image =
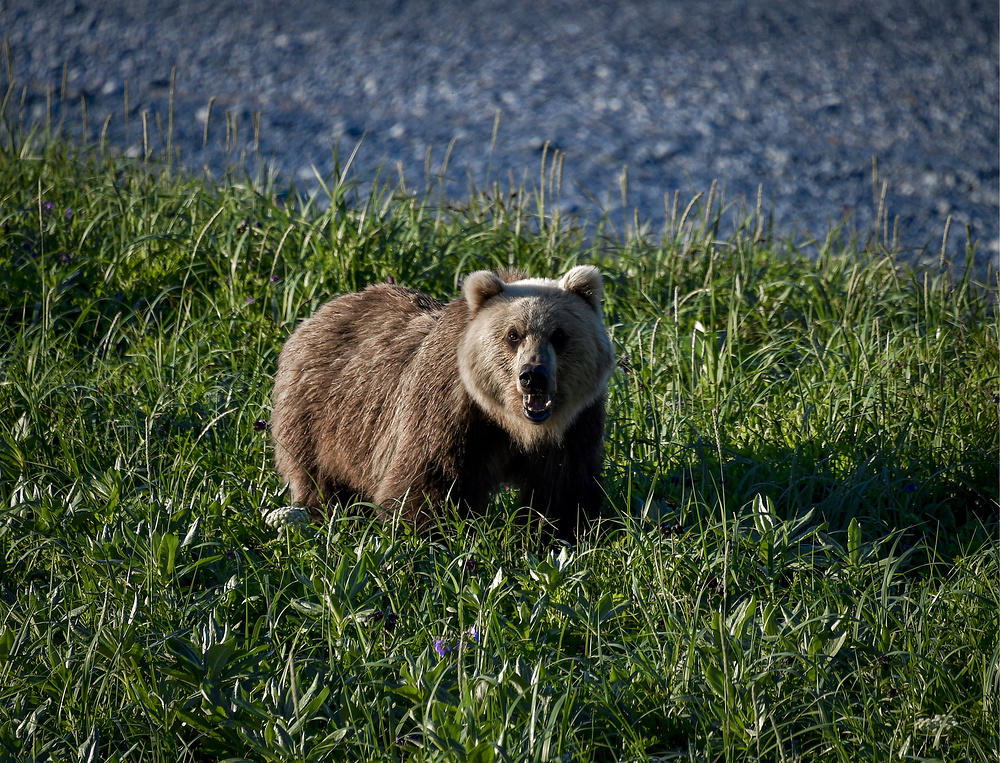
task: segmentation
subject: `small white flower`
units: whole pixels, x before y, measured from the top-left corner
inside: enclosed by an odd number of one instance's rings
[[[915,724],[916,728],[922,730],[926,730],[930,732],[946,732],[959,725],[957,719],[950,715],[943,715],[939,714],[932,717],[918,719]]]
[[[269,525],[276,528],[308,524],[310,520],[308,510],[302,507],[296,506],[287,506],[285,507],[280,507],[264,513],[264,521]]]

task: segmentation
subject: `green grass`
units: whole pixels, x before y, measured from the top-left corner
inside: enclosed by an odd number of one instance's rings
[[[260,182],[208,184],[166,166],[130,161],[54,138],[0,134],[0,760],[373,760],[990,761],[1000,745],[1000,548],[997,544],[999,363],[995,276],[979,285],[971,269],[903,266],[874,239],[866,244],[839,230],[803,248],[763,235],[760,217],[712,202],[678,209],[659,236],[635,222],[616,230],[607,219],[586,234],[552,209],[552,167],[536,188],[491,188],[449,205],[389,184],[362,196],[333,176],[315,202]],[[598,264],[608,279],[606,313],[621,362],[610,389],[605,523],[575,548],[543,548],[506,492],[479,518],[446,515],[432,539],[372,519],[356,506],[318,526],[274,515],[287,502],[272,467],[266,422],[276,355],[296,324],[331,297],[388,278],[451,299],[462,274],[481,267],[519,265],[534,275],[557,275],[579,261]],[[737,234],[718,240],[722,218],[737,220]]]

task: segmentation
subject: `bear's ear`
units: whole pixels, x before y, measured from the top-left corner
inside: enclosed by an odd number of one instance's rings
[[[486,301],[502,293],[505,287],[504,281],[494,273],[486,270],[473,272],[463,280],[462,291],[472,314],[476,314]]]
[[[600,313],[603,294],[603,279],[599,270],[595,266],[584,265],[574,267],[563,276],[559,283],[562,289],[576,293],[582,297],[596,310]]]

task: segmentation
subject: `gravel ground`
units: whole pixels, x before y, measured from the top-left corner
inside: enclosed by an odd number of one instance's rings
[[[607,208],[622,221],[619,177],[628,166],[628,204],[660,225],[666,196],[679,188],[683,202],[718,178],[728,200],[746,195],[754,205],[759,183],[781,229],[820,236],[844,217],[865,231],[875,217],[871,155],[877,154],[880,180],[888,181],[887,209],[899,222],[903,245],[939,251],[945,219],[953,216],[949,250],[962,250],[966,223],[979,244],[980,266],[1000,251],[998,5],[996,0],[723,0],[696,3],[679,0],[550,0],[461,0],[249,3],[226,0],[199,2],[0,0],[0,32],[12,45],[15,82],[25,87],[28,115],[44,119],[50,91],[55,115],[78,118],[83,95],[93,131],[111,114],[110,138],[127,151],[141,144],[141,111],[167,124],[170,71],[176,66],[174,142],[189,165],[221,166],[227,109],[239,125],[240,142],[251,143],[253,114],[260,113],[260,154],[305,188],[315,183],[311,167],[330,172],[334,143],[345,156],[363,136],[355,165],[365,178],[377,164],[403,168],[410,185],[423,186],[428,146],[437,169],[452,139],[448,192],[458,195],[494,179],[537,177],[545,142],[565,153],[561,206],[591,219]],[[206,104],[214,96],[208,151],[203,150]],[[128,131],[123,120],[126,82],[131,110]],[[490,153],[496,111],[502,112],[498,137]]]

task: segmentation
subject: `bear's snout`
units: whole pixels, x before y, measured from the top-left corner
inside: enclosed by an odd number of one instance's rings
[[[549,373],[547,368],[543,365],[534,365],[526,364],[521,366],[518,378],[522,393],[527,394],[547,394],[549,390]]]
[[[518,383],[519,391],[522,395],[522,407],[523,413],[528,419],[537,424],[547,420],[551,413],[552,399],[550,395],[551,389],[549,371],[545,365],[526,364],[521,366],[518,377]]]

